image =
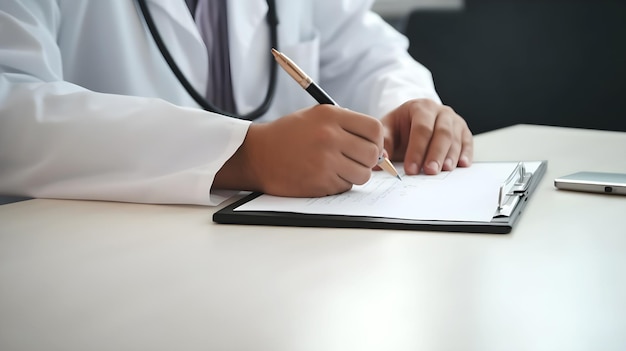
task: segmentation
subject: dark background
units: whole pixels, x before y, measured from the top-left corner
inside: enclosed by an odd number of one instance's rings
[[[626,131],[626,0],[615,1],[545,0],[528,1],[486,0],[467,0],[462,10],[417,10],[409,14],[399,28],[410,38],[410,54],[431,70],[438,91],[444,103],[451,106],[465,118],[475,134],[519,123],[525,123]]]

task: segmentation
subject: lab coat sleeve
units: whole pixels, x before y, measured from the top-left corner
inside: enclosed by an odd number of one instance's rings
[[[149,203],[175,203],[215,205],[228,195],[210,191],[215,174],[240,146],[247,132],[249,123],[190,108],[179,107],[159,99],[100,93],[88,90],[63,80],[62,59],[55,37],[60,15],[54,1],[38,1],[23,5],[19,2],[7,2],[0,9],[0,194],[17,195],[48,198],[67,198]]]
[[[343,106],[375,116],[381,117],[404,102],[416,98],[428,98],[440,103],[440,99],[435,90],[431,74],[424,66],[414,60],[407,52],[408,40],[376,14],[370,11],[372,0],[330,0],[314,2],[315,9],[314,14],[320,36],[320,83]]]

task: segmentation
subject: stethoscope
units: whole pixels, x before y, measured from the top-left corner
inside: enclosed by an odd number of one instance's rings
[[[274,59],[270,59],[270,79],[268,85],[266,96],[260,106],[251,112],[244,115],[240,115],[221,110],[212,104],[190,84],[176,63],[163,41],[160,35],[146,4],[146,0],[137,0],[138,4],[140,8],[149,30],[156,44],[168,65],[190,96],[205,110],[240,119],[253,120],[261,116],[267,112],[271,104],[275,92],[277,77],[277,64]],[[266,0],[268,7],[268,13],[266,19],[270,28],[270,39],[271,47],[278,49],[278,37],[277,33],[278,21],[276,10],[275,0]],[[270,55],[270,48],[267,49],[268,55]]]

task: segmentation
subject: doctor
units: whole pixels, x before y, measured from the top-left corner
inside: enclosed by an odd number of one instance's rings
[[[222,3],[226,16],[212,16],[225,21],[218,35],[208,38],[226,47],[217,54],[227,54],[227,64],[218,71],[229,73],[231,114],[248,115],[259,109],[269,92],[273,100],[254,122],[203,110],[180,84],[158,49],[135,0],[100,1],[1,0],[0,5],[0,194],[45,197],[157,203],[217,204],[235,190],[254,190],[283,196],[320,196],[342,192],[367,181],[381,151],[402,162],[408,175],[423,172],[430,174],[472,164],[472,135],[463,119],[439,101],[429,72],[406,53],[407,40],[369,10],[372,0],[276,0],[278,49],[293,59],[344,108],[318,104],[285,73],[278,70],[272,83],[271,27],[268,23],[268,2],[264,0],[239,0]],[[145,0],[164,43],[183,75],[196,90],[210,97],[212,54],[193,0]]]

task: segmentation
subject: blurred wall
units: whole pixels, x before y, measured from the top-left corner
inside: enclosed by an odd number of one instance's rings
[[[404,30],[410,41],[409,53],[431,70],[439,94],[444,102],[452,107],[467,120],[475,134],[519,123],[540,124],[584,128],[626,131],[626,98],[626,0],[466,0],[462,9],[453,11],[425,10],[414,11],[408,18]],[[616,157],[623,157],[624,150],[616,150]]]
[[[385,17],[395,18],[405,16],[412,10],[418,8],[428,8],[432,9],[437,8],[459,8],[463,6],[464,0],[376,0],[373,7],[373,10]]]
[[[397,29],[401,30],[405,27],[406,21],[410,12],[417,9],[432,10],[449,10],[462,9],[465,2],[464,0],[376,0],[373,6],[373,10],[379,14],[389,23]]]

